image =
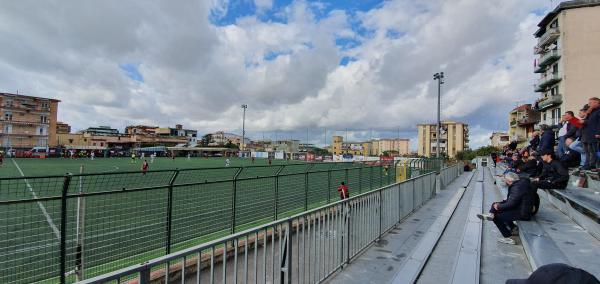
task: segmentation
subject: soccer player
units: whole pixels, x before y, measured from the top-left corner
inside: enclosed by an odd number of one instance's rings
[[[142,174],[145,176],[148,170],[149,166],[149,165],[147,161],[148,160],[144,160],[143,164],[142,165]]]
[[[92,150],[90,156],[91,160],[94,160],[95,156],[95,152],[93,151]]]
[[[187,160],[190,160],[191,158],[191,156],[189,152],[187,155]]]
[[[340,192],[340,199],[343,200],[349,198],[348,186],[343,182],[340,183],[342,184],[338,187],[337,191]]]
[[[230,166],[230,160],[228,157],[225,161],[225,166],[228,167]]]
[[[152,153],[150,157],[151,159],[151,163],[154,163],[154,159],[156,158],[156,154],[154,151],[153,155]]]
[[[140,160],[143,160],[145,157],[145,152],[142,152],[140,155]]]
[[[136,157],[135,153],[132,153],[131,156],[131,163],[135,163],[136,161]]]
[[[3,164],[3,162],[4,156],[2,152],[0,152],[0,166],[4,165]]]

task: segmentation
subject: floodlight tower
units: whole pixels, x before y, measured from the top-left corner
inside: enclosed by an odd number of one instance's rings
[[[438,105],[437,112],[437,124],[436,145],[436,157],[439,158],[440,156],[440,147],[441,125],[441,117],[440,119],[441,111],[441,86],[444,82],[444,72],[434,73],[434,80],[438,80],[438,102],[437,107]]]
[[[242,140],[240,144],[240,150],[244,151],[245,147],[245,115],[247,107],[247,105],[246,104],[242,104],[241,107],[243,110],[243,119],[242,136]]]

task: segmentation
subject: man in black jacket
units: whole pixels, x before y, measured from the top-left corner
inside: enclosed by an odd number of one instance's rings
[[[544,163],[544,167],[541,174],[537,177],[531,180],[532,182],[532,186],[536,191],[538,188],[547,189],[564,189],[568,186],[569,174],[566,168],[557,160],[553,159],[553,151],[546,151],[541,152],[540,154]]]
[[[554,151],[555,140],[554,135],[554,131],[548,126],[543,124],[539,126],[542,131],[539,147],[538,146],[538,151],[542,151],[547,150]]]
[[[581,141],[584,147],[586,154],[586,164],[583,169],[588,170],[596,169],[598,160],[596,154],[598,151],[598,144],[599,140],[597,136],[600,132],[600,99],[594,97],[590,98],[588,102],[589,108],[584,119],[582,132]]]
[[[507,244],[515,244],[515,240],[511,239],[512,232],[516,227],[513,221],[521,220],[525,221],[530,220],[533,204],[532,191],[529,180],[525,178],[521,179],[516,173],[508,173],[503,177],[508,187],[507,199],[503,201],[493,203],[491,208],[488,214],[477,214],[477,217],[483,220],[489,220],[493,221],[501,233],[503,237],[497,240],[500,242]]]

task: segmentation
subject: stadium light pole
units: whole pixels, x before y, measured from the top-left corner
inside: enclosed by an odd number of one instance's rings
[[[438,92],[437,113],[437,124],[436,145],[436,157],[439,158],[440,156],[440,147],[441,125],[441,117],[440,119],[441,111],[441,85],[445,82],[443,81],[444,77],[444,72],[434,73],[434,80],[438,80]]]
[[[245,137],[245,115],[247,107],[247,105],[246,104],[242,104],[241,107],[243,110],[243,119],[242,136],[241,147],[240,147],[242,151],[244,151]]]

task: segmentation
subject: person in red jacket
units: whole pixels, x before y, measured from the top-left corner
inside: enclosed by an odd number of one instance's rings
[[[142,165],[142,174],[145,175],[146,175],[147,171],[148,171],[149,165],[147,161],[148,160],[144,160],[143,164]]]
[[[338,188],[337,190],[340,194],[340,199],[343,200],[349,198],[348,186],[343,182],[341,182],[341,184]]]

